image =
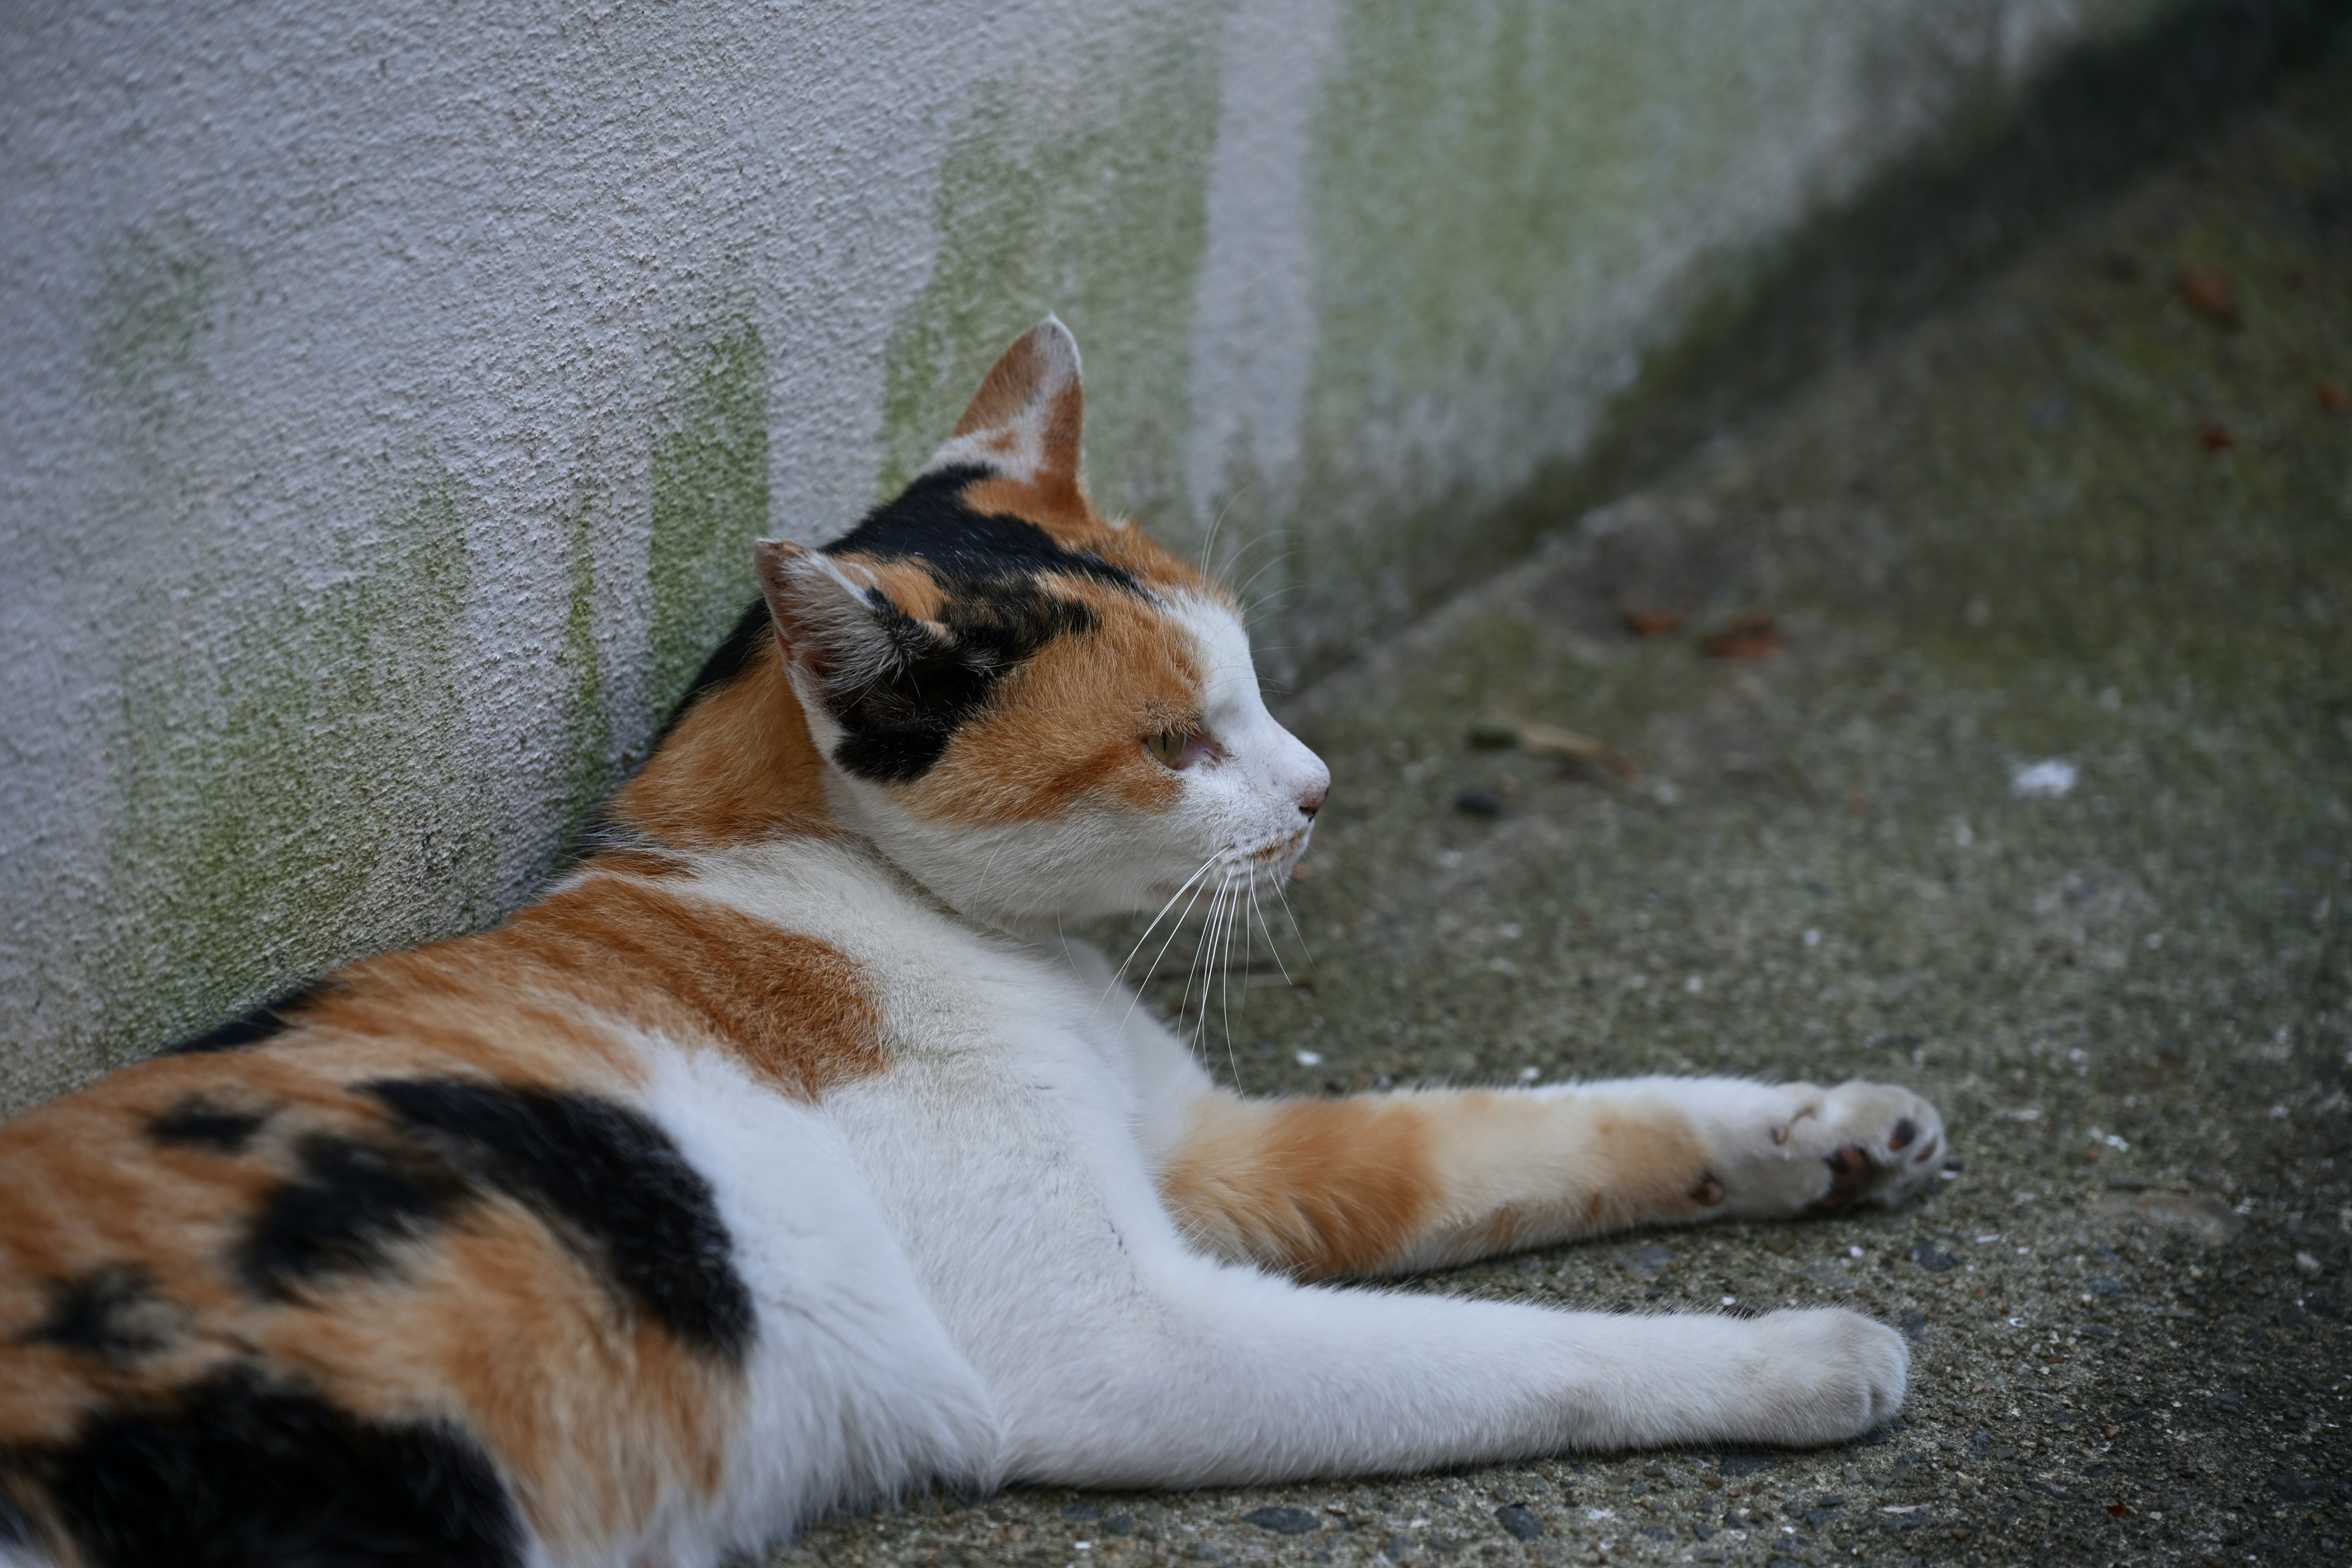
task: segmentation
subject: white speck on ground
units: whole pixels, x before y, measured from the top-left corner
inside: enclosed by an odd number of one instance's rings
[[[2059,798],[2070,794],[2079,782],[2079,772],[2074,763],[2059,759],[2047,759],[2020,765],[2012,772],[2011,791],[2018,796],[2027,798]]]

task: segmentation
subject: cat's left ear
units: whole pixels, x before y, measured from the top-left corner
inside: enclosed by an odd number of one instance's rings
[[[946,442],[934,455],[924,471],[967,465],[987,468],[1007,479],[1034,488],[1042,503],[1055,508],[1078,505],[1082,500],[1081,439],[1083,396],[1078,349],[1067,327],[1050,315],[1008,348],[991,370]]]
[[[755,544],[755,564],[762,595],[784,645],[788,664],[806,674],[830,698],[892,683],[909,665],[936,653],[937,635],[891,602],[869,567],[787,541],[765,540]]]

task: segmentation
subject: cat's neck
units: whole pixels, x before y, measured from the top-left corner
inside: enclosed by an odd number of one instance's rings
[[[600,851],[609,864],[642,850],[696,852],[754,851],[745,866],[760,864],[759,850],[787,839],[821,837],[861,853],[918,896],[954,917],[1025,942],[1051,937],[1056,926],[1050,916],[1024,922],[1002,910],[968,909],[892,857],[884,846],[888,837],[860,820],[855,798],[828,798],[825,764],[786,673],[781,645],[771,636],[761,638],[736,678],[697,700],[663,740],[644,769],[616,795],[605,811],[606,822],[625,837]]]
[[[614,796],[606,815],[612,825],[662,847],[695,850],[716,849],[790,836],[824,835],[836,831],[826,806],[823,763],[783,668],[781,647],[773,637],[761,638],[739,675],[696,703],[664,740],[644,769]]]

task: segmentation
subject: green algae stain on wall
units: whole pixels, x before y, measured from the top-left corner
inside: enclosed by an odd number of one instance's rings
[[[103,970],[103,1057],[124,1061],[362,952],[415,942],[487,921],[495,913],[497,852],[474,765],[458,681],[461,626],[472,578],[455,481],[444,477],[365,529],[333,542],[331,562],[308,563],[315,578],[278,585],[257,602],[199,582],[180,591],[126,663],[110,757],[121,801],[106,858],[117,952]]]
[[[614,783],[615,731],[596,627],[597,589],[594,553],[595,526],[601,494],[583,485],[565,520],[568,594],[562,646],[562,664],[569,679],[562,699],[565,742],[560,779],[561,842],[568,847],[585,826]]]
[[[1693,265],[1750,225],[1759,137],[1817,113],[1825,77],[1806,39],[1836,20],[1820,0],[1777,7],[1769,17],[1678,0],[1600,0],[1569,8],[1524,0],[1488,5],[1353,0],[1318,101],[1311,166],[1319,334],[1303,433],[1305,494],[1323,496],[1329,524],[1307,538],[1303,575],[1335,583],[1447,582],[1446,563],[1477,567],[1457,531],[1526,479],[1532,459],[1573,451],[1597,416],[1637,378],[1642,353],[1675,330],[1675,301],[1694,297]]]
[[[751,546],[768,531],[770,501],[766,351],[756,327],[746,318],[683,353],[680,382],[663,407],[651,458],[651,532],[647,562],[652,618],[644,693],[656,721],[677,701],[702,664],[756,593]]]
[[[195,362],[200,339],[214,325],[218,261],[184,235],[170,241],[141,233],[119,238],[104,266],[99,334],[100,362],[122,394],[136,395],[158,375],[184,368]]]
[[[886,349],[883,493],[893,493],[922,467],[1003,348],[1048,312],[1059,315],[1077,337],[1087,364],[1087,455],[1089,486],[1103,507],[1157,518],[1184,518],[1183,447],[1195,280],[1206,246],[1205,194],[1219,107],[1216,17],[1190,12],[1139,21],[1142,35],[1097,42],[1100,54],[1070,71],[1071,86],[1042,86],[1016,72],[992,83],[961,127],[942,167],[936,209],[938,248],[930,280],[898,321]]]

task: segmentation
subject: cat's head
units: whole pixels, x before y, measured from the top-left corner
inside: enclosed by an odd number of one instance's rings
[[[1219,584],[1124,521],[1097,515],[1080,469],[1081,388],[1077,346],[1060,321],[1048,319],[1014,343],[992,368],[946,443],[902,494],[822,550],[771,540],[757,549],[760,578],[812,736],[824,758],[831,811],[955,906],[986,919],[1016,924],[1147,909],[1197,893],[1265,893],[1291,873],[1329,783],[1325,764],[1266,711],[1236,603]]]

